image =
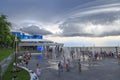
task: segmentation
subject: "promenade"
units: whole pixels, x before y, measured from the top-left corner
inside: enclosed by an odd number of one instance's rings
[[[32,56],[32,57],[29,63],[28,68],[33,70],[34,71],[35,71],[36,65],[36,63],[40,62],[38,63],[40,64],[42,71],[42,73],[39,79],[40,80],[120,80],[120,65],[118,65],[117,60],[112,58],[108,58],[103,60],[101,60],[94,62],[91,63],[91,66],[89,66],[87,62],[82,62],[82,71],[80,74],[78,71],[78,67],[76,62],[71,63],[72,65],[70,71],[71,72],[66,72],[65,67],[64,70],[61,74],[61,76],[58,76],[57,65],[58,61],[56,60],[48,59],[39,61],[37,60],[37,56]]]

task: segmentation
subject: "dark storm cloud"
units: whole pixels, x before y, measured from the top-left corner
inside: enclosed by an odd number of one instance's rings
[[[24,32],[29,34],[36,35],[36,34],[39,35],[48,35],[53,34],[51,32],[42,28],[41,29],[37,26],[33,25],[34,26],[24,27],[20,29],[20,30]]]
[[[63,23],[59,26],[62,31],[63,31],[61,35],[64,36],[78,36],[93,37],[99,37],[112,36],[116,36],[120,35],[120,25],[119,27],[120,23],[120,3],[117,3],[117,5],[114,5],[110,7],[105,6],[107,7],[105,7],[101,6],[96,8],[89,8],[86,10],[82,12],[78,10],[77,13],[73,14],[73,17],[71,14],[71,18],[66,19]]]
[[[2,13],[8,15],[9,21],[10,21],[16,24],[15,26],[16,28],[20,28],[21,26],[21,24],[23,28],[21,30],[28,33],[33,34],[41,34],[45,35],[47,34],[51,34],[51,32],[46,30],[45,28],[43,29],[42,27],[41,30],[38,26],[33,27],[33,26],[29,27],[25,27],[27,26],[25,25],[19,23],[25,20],[29,20],[30,22],[26,25],[33,24],[31,21],[36,21],[35,25],[36,24],[43,23],[41,24],[48,23],[63,22],[63,24],[59,25],[59,28],[63,31],[61,32],[63,33],[58,35],[65,36],[77,36],[94,37],[98,37],[111,36],[120,35],[119,33],[120,27],[120,0],[2,0],[0,3],[0,13]],[[49,26],[50,29],[53,26]],[[17,26],[18,23],[20,26]]]
[[[119,36],[120,35],[120,31],[119,30],[115,31],[116,30],[109,32],[104,32],[104,33],[100,35],[100,37],[109,36]]]
[[[118,19],[120,19],[120,11],[113,11],[109,12],[103,12],[90,14],[82,17],[76,17],[71,19],[71,22],[73,20],[75,22],[82,22],[80,23],[92,22],[94,24],[109,24],[114,21]]]
[[[10,20],[12,19],[15,20],[19,20],[17,21],[22,20],[29,19],[36,20],[40,20],[42,22],[47,22],[47,23],[58,20],[60,18],[61,18],[64,13],[72,8],[77,6],[81,4],[86,4],[84,3],[91,1],[89,0],[2,0],[0,3],[0,13],[3,13],[9,16]]]

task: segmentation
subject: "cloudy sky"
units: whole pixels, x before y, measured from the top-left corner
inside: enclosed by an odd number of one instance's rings
[[[56,42],[60,42],[65,44],[65,46],[94,46],[92,45],[99,46],[119,46],[120,42],[120,0],[1,0],[0,5],[0,14],[4,14],[8,16],[8,22],[9,20],[12,24],[12,29],[17,30],[18,30],[31,34],[38,34],[43,35],[45,39],[48,39]]]

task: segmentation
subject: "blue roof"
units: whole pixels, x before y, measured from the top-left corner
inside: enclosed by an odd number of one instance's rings
[[[18,36],[19,37],[21,38],[19,39],[42,39],[44,38],[40,35],[25,35],[24,33],[18,32],[10,32],[13,34]]]

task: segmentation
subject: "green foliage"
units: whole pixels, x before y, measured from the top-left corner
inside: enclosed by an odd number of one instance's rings
[[[0,47],[13,47],[14,41],[15,36],[10,33],[10,31],[11,23],[7,21],[7,16],[5,15],[0,15]]]
[[[1,48],[0,49],[0,61],[1,61],[6,58],[15,51],[13,49]]]

